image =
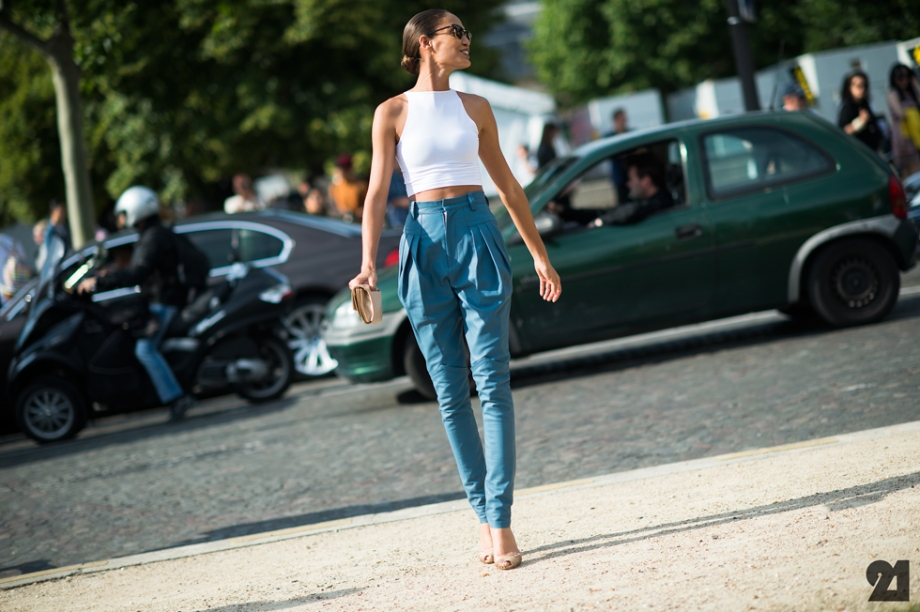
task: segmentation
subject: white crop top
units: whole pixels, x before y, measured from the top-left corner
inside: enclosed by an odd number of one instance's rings
[[[405,92],[408,99],[408,110],[406,122],[396,148],[397,160],[401,168],[409,196],[431,189],[460,185],[482,185],[480,168],[478,128],[467,112],[457,92],[453,90],[424,92]]]

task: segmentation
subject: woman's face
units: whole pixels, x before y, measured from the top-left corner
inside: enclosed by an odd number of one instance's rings
[[[894,81],[897,86],[902,89],[907,89],[909,83],[910,77],[910,73],[905,70],[900,70],[895,73]]]
[[[850,92],[854,100],[861,100],[865,96],[866,86],[866,80],[861,77],[854,77],[850,83]]]
[[[471,65],[470,56],[470,37],[464,32],[458,40],[455,30],[458,27],[465,32],[461,20],[448,12],[441,20],[438,25],[431,34],[425,37],[427,44],[424,39],[421,44],[429,46],[431,60],[439,66],[454,69],[465,69]]]

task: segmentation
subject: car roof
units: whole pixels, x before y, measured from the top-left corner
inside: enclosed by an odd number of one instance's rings
[[[638,144],[645,141],[650,137],[659,136],[663,137],[690,129],[704,127],[708,130],[743,125],[770,123],[799,123],[803,122],[832,125],[809,112],[793,112],[781,111],[756,111],[710,119],[693,119],[670,123],[654,127],[631,130],[622,134],[605,137],[585,144],[574,150],[571,155],[575,157],[590,157],[599,150],[606,149],[611,145],[617,143],[629,143],[634,140]]]
[[[323,217],[281,209],[265,209],[267,210],[230,214],[219,212],[209,213],[183,219],[176,221],[175,225],[180,226],[193,223],[240,220],[278,225],[291,224],[339,235],[345,237],[355,237],[361,235],[361,228],[360,224],[346,222],[335,218]]]

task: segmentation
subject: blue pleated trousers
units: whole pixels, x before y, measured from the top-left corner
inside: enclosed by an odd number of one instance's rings
[[[484,193],[478,192],[444,200],[411,203],[400,246],[399,295],[425,359],[438,399],[441,416],[469,502],[482,523],[488,522],[492,528],[510,528],[515,468],[515,442],[514,415],[510,384],[509,322],[511,287],[510,261]],[[471,368],[482,408],[483,436],[481,440],[470,402],[469,373]],[[469,367],[463,341],[469,349]]]

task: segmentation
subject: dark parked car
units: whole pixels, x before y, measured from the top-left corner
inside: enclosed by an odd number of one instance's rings
[[[331,296],[344,287],[361,267],[361,229],[359,225],[295,212],[271,209],[266,211],[230,215],[218,213],[190,218],[176,223],[176,231],[187,235],[210,258],[212,278],[221,278],[229,273],[234,262],[244,262],[257,267],[273,267],[289,279],[296,294],[294,306],[284,322],[296,368],[302,376],[313,377],[324,375],[335,369],[336,363],[329,355],[320,334],[326,306]],[[35,287],[34,281],[8,302],[0,312],[0,396],[5,405],[10,403],[6,395],[7,371],[15,343],[26,320],[25,311]],[[399,230],[385,230],[378,251],[378,269],[397,262]],[[127,259],[131,246],[136,240],[136,232],[131,231],[109,237],[104,242],[107,250]],[[137,292],[135,287],[96,294],[94,300],[101,303],[112,302]],[[71,271],[81,256],[85,257],[96,248],[91,243],[64,261],[61,274]],[[4,408],[2,416],[9,416],[10,410]]]
[[[871,323],[888,315],[899,297],[900,271],[912,267],[918,231],[908,219],[904,188],[885,163],[862,144],[810,113],[757,113],[668,125],[593,142],[548,166],[525,190],[552,262],[561,276],[564,290],[558,303],[543,302],[530,256],[503,208],[496,209],[497,226],[508,246],[513,275],[510,348],[514,356],[758,310],[778,308],[794,316],[816,316],[835,326]],[[421,392],[431,396],[433,389],[405,313],[397,297],[397,274],[391,269],[377,279],[383,298],[383,325],[363,325],[351,310],[346,291],[331,300],[324,337],[343,377],[362,382],[385,380],[407,372]],[[639,221],[617,224],[619,204],[611,177],[611,162],[638,158],[655,160],[672,204]]]

